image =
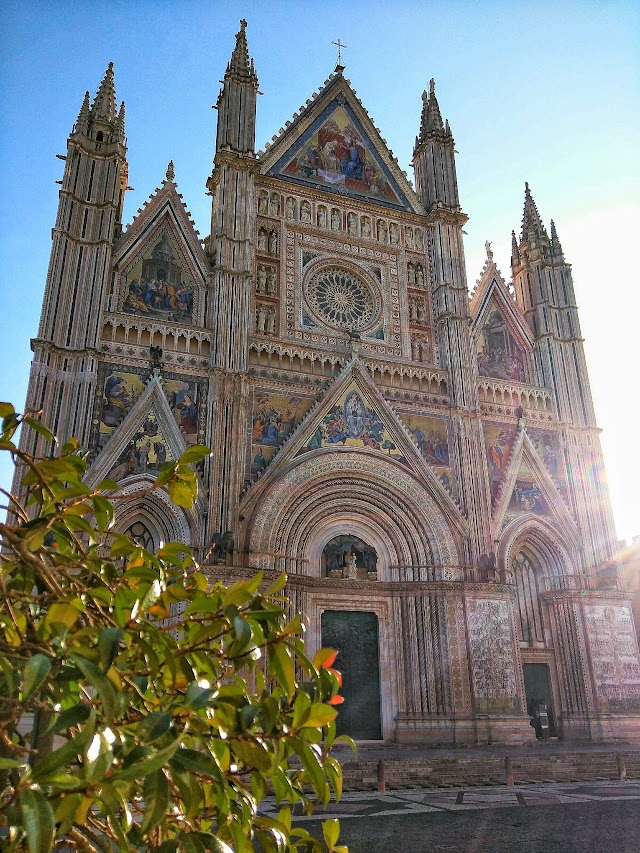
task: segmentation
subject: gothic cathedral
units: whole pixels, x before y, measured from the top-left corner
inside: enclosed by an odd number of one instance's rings
[[[118,502],[116,526],[152,550],[163,540],[190,543],[214,579],[287,571],[291,608],[306,615],[308,643],[338,647],[345,687],[339,727],[359,739],[441,744],[518,743],[535,737],[529,718],[546,705],[552,734],[588,740],[640,739],[640,661],[628,597],[619,585],[613,557],[616,544],[571,275],[553,221],[547,232],[527,185],[521,235],[512,239],[512,284],[503,280],[487,243],[487,259],[474,292],[468,293],[452,131],[441,116],[433,82],[424,94],[413,158],[414,189],[339,66],[263,152],[255,153],[256,76],[242,21],[218,98],[215,160],[207,188],[212,200],[210,235],[202,242],[179,195],[172,163],[161,186],[126,230],[121,224],[127,177],[124,104],[117,110],[111,65],[92,102],[87,93],[69,140],[42,313],[26,401],[62,439],[74,434],[91,453],[90,484],[111,476],[129,498]],[[210,446],[213,455],[198,468],[199,498],[191,512],[173,506],[162,489],[141,497],[159,466],[196,442]],[[41,439],[25,430],[23,442],[36,452]]]

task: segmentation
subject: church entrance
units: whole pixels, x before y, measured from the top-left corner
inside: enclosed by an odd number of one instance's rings
[[[527,712],[530,717],[534,718],[539,705],[545,705],[547,709],[549,725],[549,735],[553,737],[557,736],[551,688],[549,666],[545,663],[523,663],[523,671]]]
[[[345,702],[338,706],[336,725],[338,734],[347,734],[357,740],[376,740],[382,738],[380,703],[380,683],[378,641],[378,617],[374,612],[352,611],[325,611],[321,616],[322,646],[337,649],[338,655],[334,666],[342,673],[343,681],[341,692]]]

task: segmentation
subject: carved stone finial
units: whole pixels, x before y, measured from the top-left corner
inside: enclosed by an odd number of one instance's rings
[[[170,160],[166,172],[166,180],[173,182],[175,179],[175,175],[174,164],[172,160]]]
[[[247,22],[244,18],[240,20],[240,26],[242,30],[245,30],[247,26]]]
[[[431,78],[429,83],[430,87],[430,95],[434,95],[435,93],[435,79]]]
[[[487,257],[488,262],[493,262],[493,252],[491,248],[491,242],[487,240],[486,242],[485,240],[485,246]]]

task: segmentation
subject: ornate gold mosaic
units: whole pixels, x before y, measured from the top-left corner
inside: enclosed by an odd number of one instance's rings
[[[309,306],[322,322],[331,326],[352,331],[360,331],[368,327],[375,321],[378,308],[378,300],[369,286],[353,272],[339,267],[324,267],[311,277],[306,288],[307,301]]]

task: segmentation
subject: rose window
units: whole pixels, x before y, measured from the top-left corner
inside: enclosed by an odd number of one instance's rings
[[[353,273],[347,270],[335,267],[325,267],[312,276],[307,286],[307,300],[310,307],[323,322],[335,327],[356,331],[364,330],[374,321],[377,311],[376,298],[368,285]]]

